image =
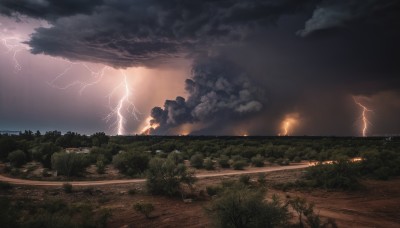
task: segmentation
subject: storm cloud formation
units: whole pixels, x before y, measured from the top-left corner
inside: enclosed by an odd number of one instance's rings
[[[17,1],[5,0],[0,2],[0,13],[12,17],[26,16],[46,20],[50,26],[38,28],[26,43],[30,46],[32,53],[63,57],[71,60],[101,63],[117,68],[125,68],[133,66],[159,67],[172,64],[182,58],[194,60],[192,78],[185,81],[187,100],[180,96],[174,100],[166,100],[164,107],[155,108],[151,111],[152,121],[161,125],[155,133],[163,134],[186,124],[200,123],[204,125],[199,134],[229,133],[238,128],[252,129],[251,134],[277,134],[284,117],[292,115],[300,118],[295,134],[311,134],[354,135],[359,111],[352,100],[353,95],[377,108],[374,113],[374,129],[374,134],[399,133],[400,120],[389,121],[389,116],[400,113],[400,108],[392,103],[400,103],[400,41],[400,0],[368,0],[364,1],[350,0],[190,0],[90,0],[82,1],[24,0]],[[382,102],[386,98],[394,102]]]
[[[233,120],[237,117],[245,118],[248,114],[260,111],[263,107],[262,102],[266,102],[264,95],[263,90],[252,83],[244,71],[231,62],[221,57],[212,57],[204,59],[200,59],[195,62],[192,71],[192,78],[185,81],[185,88],[188,94],[187,101],[182,97],[178,97],[174,100],[165,100],[164,108],[158,107],[154,107],[151,112],[151,123],[159,125],[153,133],[160,134],[168,134],[170,129],[186,123],[193,123],[198,122],[211,123],[215,121],[220,121],[224,119]]]

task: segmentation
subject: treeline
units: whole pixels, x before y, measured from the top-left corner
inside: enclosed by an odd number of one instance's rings
[[[190,136],[182,137],[174,136],[170,137],[156,136],[108,136],[104,133],[98,133],[88,136],[70,132],[63,134],[57,131],[50,131],[43,134],[26,131],[16,136],[0,135],[0,160],[11,164],[10,172],[30,161],[40,162],[44,168],[57,170],[59,175],[74,176],[81,174],[88,165],[95,164],[99,173],[104,173],[107,165],[111,164],[122,173],[131,176],[143,176],[148,169],[150,161],[154,158],[172,158],[179,164],[188,159],[193,168],[213,170],[219,168],[243,169],[248,166],[260,167],[269,164],[287,165],[293,162],[307,161],[346,160],[356,157],[364,157],[363,165],[369,163],[363,169],[363,174],[383,179],[387,177],[398,175],[398,169],[392,164],[399,157],[400,139],[396,138],[389,139],[383,138],[358,138],[350,137],[346,138],[330,137],[210,137]],[[87,147],[90,153],[66,153],[65,149],[70,147],[77,148]],[[47,175],[45,169],[43,176]]]

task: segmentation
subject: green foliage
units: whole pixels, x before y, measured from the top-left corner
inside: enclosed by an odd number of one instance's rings
[[[245,166],[246,167],[247,166],[247,162],[244,160],[236,160],[238,161],[233,161],[232,166],[233,169],[236,170],[243,170]]]
[[[42,143],[38,145],[31,149],[31,152],[33,160],[35,160],[41,162],[45,168],[51,168],[51,156],[56,152],[60,151],[62,149],[61,148],[52,143]]]
[[[223,190],[221,186],[207,186],[206,189],[208,195],[210,196],[214,196],[218,194]]]
[[[51,158],[52,168],[58,172],[58,174],[67,176],[68,177],[77,175],[84,171],[86,167],[90,164],[89,161],[88,156],[84,154],[69,153],[63,152],[57,152],[59,153],[54,153]]]
[[[106,167],[103,161],[102,160],[98,160],[96,163],[96,170],[98,174],[104,174],[105,172],[105,167]]]
[[[5,161],[8,156],[9,153],[15,150],[19,149],[18,146],[17,142],[13,138],[6,136],[8,137],[4,137],[0,138],[0,160]]]
[[[259,167],[263,167],[264,165],[264,157],[258,154],[258,155],[255,156],[251,158],[251,161],[254,166]]]
[[[214,220],[216,227],[233,227],[237,228],[254,227],[278,227],[286,225],[289,218],[288,208],[280,202],[277,197],[274,197],[272,201],[266,201],[264,197],[264,192],[260,191],[256,191],[240,185],[238,185],[226,189],[212,204],[208,211],[211,216]]]
[[[242,175],[239,177],[239,182],[245,185],[249,185],[250,184],[250,180],[251,180],[250,176],[246,174]]]
[[[177,152],[172,152],[168,154],[167,158],[174,161],[176,164],[183,163],[184,160],[182,154]]]
[[[149,162],[149,166],[147,174],[147,187],[150,192],[154,194],[166,195],[171,196],[175,195],[179,192],[181,184],[185,184],[191,186],[196,180],[193,172],[187,169],[187,167],[182,164],[175,164],[175,162],[169,159],[154,158]]]
[[[219,164],[221,168],[229,168],[230,166],[229,161],[229,157],[225,155],[221,155],[218,160],[218,164]]]
[[[204,158],[203,157],[201,154],[197,154],[193,155],[190,159],[190,163],[192,167],[194,167],[198,169],[203,167]]]
[[[373,177],[379,179],[385,180],[391,177],[400,175],[400,157],[398,151],[397,153],[391,150],[369,150],[362,154],[363,159],[360,165],[360,172],[365,175]]]
[[[211,158],[206,158],[204,161],[204,168],[207,170],[214,170],[215,166],[214,168],[214,163]]]
[[[257,180],[258,184],[262,187],[266,187],[266,174],[264,173],[259,173],[258,176]]]
[[[113,157],[113,163],[114,167],[118,169],[121,172],[127,174],[131,176],[143,173],[148,167],[148,165],[150,158],[148,154],[144,152],[130,151],[126,152],[122,152],[118,154]]]
[[[150,218],[150,213],[154,211],[154,207],[152,203],[149,203],[139,202],[135,204],[134,204],[133,208],[138,212],[139,212],[146,216],[146,218]]]
[[[314,209],[314,204],[312,203],[308,203],[305,198],[296,197],[294,198],[289,200],[288,203],[291,207],[297,214],[299,221],[298,225],[300,226],[298,227],[305,227],[305,222],[311,228],[316,228],[329,227],[336,228],[337,226],[334,220],[330,219],[329,219],[325,222],[323,222],[318,214],[315,214]]]
[[[73,189],[73,188],[72,184],[68,183],[63,183],[62,187],[65,193],[72,193]]]
[[[341,189],[348,190],[357,189],[360,185],[358,180],[359,176],[359,171],[358,164],[345,160],[341,160],[339,161],[335,161],[331,164],[319,164],[312,166],[308,168],[306,173],[305,178],[311,181],[312,186],[325,188],[332,189]]]
[[[15,167],[19,167],[23,165],[27,162],[27,158],[25,153],[21,150],[16,150],[8,154],[8,160],[10,161],[11,165]]]

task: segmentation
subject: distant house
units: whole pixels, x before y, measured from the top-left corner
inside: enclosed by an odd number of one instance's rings
[[[81,147],[79,148],[65,148],[65,152],[68,153],[84,154],[86,154],[90,153],[90,148],[86,147]]]

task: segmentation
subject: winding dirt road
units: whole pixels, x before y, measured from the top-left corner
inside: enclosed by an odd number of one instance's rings
[[[254,169],[238,171],[234,171],[226,170],[220,172],[216,172],[200,174],[196,174],[196,177],[200,179],[205,178],[225,176],[231,176],[245,174],[263,173],[276,171],[298,169],[305,168],[311,165],[308,163],[303,163],[299,164],[287,166],[266,167]],[[66,182],[58,181],[43,181],[20,179],[12,178],[0,175],[0,181],[9,183],[15,185],[41,186],[50,186],[57,187],[61,186]],[[122,180],[113,180],[91,181],[77,181],[67,182],[74,186],[88,186],[111,185],[121,184],[142,183],[147,179],[124,179]]]

